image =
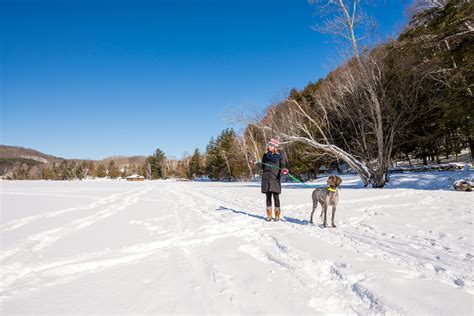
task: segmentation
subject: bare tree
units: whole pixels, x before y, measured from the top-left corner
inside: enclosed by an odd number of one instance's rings
[[[224,160],[226,164],[227,169],[229,177],[232,177],[232,173],[228,157],[225,150],[221,150],[220,153]]]
[[[146,162],[144,166],[144,171],[146,179],[151,179],[151,166],[149,162]]]
[[[415,0],[412,6],[413,6],[415,11],[423,11],[435,8],[437,9],[441,9],[445,7],[447,5],[448,1],[449,0]]]
[[[250,161],[251,160],[250,158],[251,152],[249,149],[249,145],[248,147],[246,139],[243,135],[242,137],[237,136],[236,141],[236,142],[238,146],[245,158],[246,164],[246,165],[249,170],[250,179],[254,179],[254,176],[252,168]]]
[[[350,166],[359,174],[365,185],[369,185],[372,174],[365,164],[352,154],[331,143],[325,124],[326,118],[319,116],[317,112],[309,108],[307,104],[301,104],[295,100],[286,100],[283,102],[273,106],[268,109],[265,119],[259,122],[249,123],[279,136],[282,144],[287,144],[297,142],[302,142],[315,149],[329,154],[344,161]]]
[[[333,35],[337,38],[340,37],[346,40],[351,44],[354,56],[358,59],[360,55],[360,51],[359,42],[368,38],[369,34],[376,28],[376,21],[364,11],[359,0],[309,0],[309,3],[315,5],[320,16],[326,19],[322,22],[311,27],[312,29],[320,33]]]
[[[440,72],[435,64],[425,63],[417,66],[417,61],[398,57],[398,51],[389,53],[393,46],[379,46],[369,54],[360,56],[359,60],[351,60],[338,68],[322,81],[309,100],[301,96],[288,99],[269,108],[264,118],[253,125],[277,134],[286,142],[302,142],[317,150],[344,161],[359,174],[365,185],[372,184],[373,187],[383,187],[388,180],[392,154],[398,137],[409,123],[419,116],[424,114],[423,102],[431,102],[430,93],[436,97],[436,84],[443,85],[444,72]]]

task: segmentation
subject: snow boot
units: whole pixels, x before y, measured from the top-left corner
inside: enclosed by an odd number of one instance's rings
[[[275,207],[275,221],[279,221],[280,219],[281,211],[279,207]]]
[[[271,221],[272,219],[272,209],[271,207],[267,207],[267,221]]]

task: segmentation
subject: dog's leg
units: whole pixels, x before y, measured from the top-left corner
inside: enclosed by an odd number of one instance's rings
[[[315,200],[313,202],[313,207],[310,218],[310,222],[312,225],[313,221],[313,215],[317,207],[318,202],[319,201]]]
[[[334,220],[335,218],[336,207],[335,204],[332,208],[332,217],[331,221],[332,223],[332,227],[336,227]]]
[[[323,208],[323,224],[326,228],[327,224],[327,210],[328,206],[326,202],[323,206],[322,204]]]

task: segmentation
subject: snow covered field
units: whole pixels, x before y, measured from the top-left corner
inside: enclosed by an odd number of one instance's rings
[[[356,177],[345,177],[336,216],[337,228],[321,228],[319,219],[312,225],[308,223],[311,206],[311,187],[287,184],[281,197],[284,221],[267,223],[264,219],[264,197],[260,192],[258,183],[226,183],[159,181],[131,182],[106,180],[61,182],[29,181],[1,181],[1,248],[0,297],[2,314],[25,313],[246,313],[322,314],[337,313],[380,314],[472,314],[474,289],[473,264],[473,193],[451,191],[451,181],[462,176],[461,172],[396,174],[387,189],[364,189]],[[325,182],[323,178],[310,186],[315,187]]]

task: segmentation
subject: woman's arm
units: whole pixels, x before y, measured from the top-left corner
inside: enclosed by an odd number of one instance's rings
[[[281,151],[280,168],[284,169],[288,169],[289,167],[289,162],[286,155],[284,151]]]

